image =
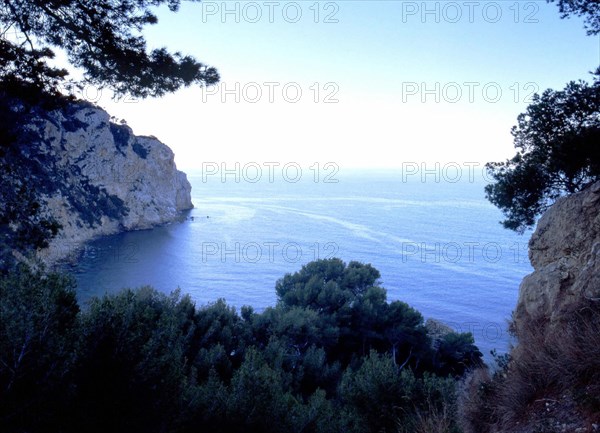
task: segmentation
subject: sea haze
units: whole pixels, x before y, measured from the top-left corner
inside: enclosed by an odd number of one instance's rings
[[[486,355],[493,347],[504,353],[508,346],[507,322],[516,303],[519,283],[524,276],[532,271],[527,258],[527,245],[530,233],[521,236],[505,229],[498,223],[503,215],[484,198],[484,181],[480,174],[470,178],[469,173],[432,172],[407,175],[399,171],[335,171],[329,166],[329,172],[304,169],[301,176],[290,171],[288,176],[269,176],[267,168],[257,183],[255,170],[226,175],[224,183],[220,174],[188,173],[195,208],[185,215],[185,220],[151,230],[133,232],[102,238],[87,245],[77,264],[71,269],[76,276],[80,301],[87,302],[91,297],[115,292],[122,288],[149,285],[167,293],[179,287],[200,305],[223,298],[233,306],[251,305],[259,311],[276,303],[275,282],[286,273],[299,270],[302,265],[314,259],[336,257],[370,263],[381,272],[381,285],[387,289],[388,300],[402,300],[419,310],[427,318],[436,318],[463,332],[473,332],[477,343]]]

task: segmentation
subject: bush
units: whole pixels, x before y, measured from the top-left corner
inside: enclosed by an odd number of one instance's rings
[[[0,281],[0,430],[10,432],[166,432],[333,432],[455,431],[455,367],[464,363],[464,348],[471,350],[472,340],[463,336],[447,336],[444,352],[433,351],[420,314],[402,302],[387,303],[385,289],[374,285],[377,271],[365,265],[334,260],[313,263],[304,268],[332,278],[320,283],[308,273],[288,276],[288,280],[305,278],[306,283],[293,283],[296,299],[317,298],[303,306],[281,303],[258,314],[246,306],[240,315],[222,300],[199,308],[177,291],[167,296],[147,286],[92,300],[84,311],[79,311],[71,280],[56,274],[44,275],[23,267]],[[452,371],[448,378],[434,376],[438,372]],[[444,360],[444,368],[437,368],[433,359]]]
[[[591,85],[583,81],[568,83],[564,90],[556,91],[548,89],[541,95],[534,95],[533,102],[524,113],[519,115],[517,126],[513,127],[512,132],[517,153],[512,159],[502,163],[489,163],[486,168],[496,182],[486,186],[486,196],[495,205],[501,209],[506,217],[503,225],[507,228],[521,232],[535,224],[536,219],[559,197],[579,191],[600,178],[600,68]]]
[[[135,291],[127,290],[117,295],[93,300],[89,310],[83,314],[80,332],[81,346],[74,382],[78,390],[78,399],[74,406],[80,431],[117,431],[124,430],[163,431],[175,424],[185,403],[181,398],[187,394],[188,380],[191,371],[187,358],[189,343],[195,331],[195,309],[188,296],[180,297],[178,291],[167,297],[148,287]],[[117,413],[112,417],[105,416],[109,412]]]
[[[532,424],[532,428],[545,428],[546,408],[540,403],[550,401],[563,411],[562,423],[569,419],[594,422],[600,422],[600,305],[597,301],[583,300],[563,316],[560,323],[530,323],[520,327],[517,335],[519,343],[511,352],[509,358],[500,358],[499,367],[492,376],[482,370],[476,371],[466,380],[461,398],[461,417],[465,433],[493,431],[515,431],[517,425]]]
[[[78,329],[78,308],[74,292],[74,283],[70,278],[53,273],[46,275],[21,265],[0,280],[0,431],[38,430],[55,431],[67,413],[60,403],[68,399],[70,391],[67,385],[71,371],[76,360],[76,341]]]

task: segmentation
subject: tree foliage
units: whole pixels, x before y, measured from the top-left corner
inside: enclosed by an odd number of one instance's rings
[[[76,361],[75,352],[77,341],[79,307],[76,302],[73,280],[57,274],[44,275],[20,265],[12,274],[0,278],[0,431],[26,431],[31,428],[53,430],[57,427],[54,423],[55,417],[66,416],[64,402],[68,400],[68,379]]]
[[[450,414],[444,417],[452,426],[455,379],[466,369],[481,363],[478,350],[464,357],[465,341],[473,343],[470,334],[450,334],[443,353],[431,346],[419,313],[400,301],[386,302],[385,289],[374,285],[380,274],[370,265],[333,259],[311,263],[295,274],[286,275],[280,282],[306,281],[292,285],[300,300],[311,298],[298,293],[306,289],[313,296],[316,279],[329,278],[320,287],[329,294],[317,304],[287,305],[283,302],[260,313],[244,306],[241,316],[222,300],[197,308],[187,296],[161,294],[147,287],[92,300],[81,312],[77,306],[71,281],[55,274],[45,275],[20,267],[0,280],[0,430],[10,432],[107,432],[221,432],[258,431],[266,433],[311,432],[319,433],[354,432],[415,431],[431,409]],[[342,305],[337,301],[351,295],[329,296],[331,280],[337,283],[334,291],[357,293],[350,303]],[[331,315],[334,310],[345,314]]]
[[[476,346],[473,336],[467,333],[459,334],[451,333],[444,336],[439,343],[435,357],[435,370],[442,375],[454,375],[461,376],[475,365],[479,364],[482,354]]]
[[[557,2],[562,19],[573,15],[585,18],[584,19],[585,26],[588,35],[597,35],[600,31],[600,3],[596,0],[546,0],[550,3]]]
[[[532,104],[518,118],[518,124],[512,128],[512,133],[517,154],[513,158],[502,163],[489,163],[486,168],[496,182],[486,186],[486,197],[504,212],[506,219],[503,223],[506,228],[522,232],[527,228],[535,224],[536,217],[542,213],[558,198],[564,195],[579,191],[600,178],[600,76],[597,71],[594,81],[590,84],[582,81],[568,83],[564,90],[557,91],[549,89],[539,95],[534,95]]]
[[[56,92],[57,86],[67,77],[67,71],[48,65],[47,61],[55,56],[51,48],[59,48],[65,51],[70,62],[84,72],[84,82],[112,89],[116,95],[130,94],[136,97],[160,96],[192,84],[209,85],[218,82],[219,76],[215,68],[209,67],[189,56],[177,52],[171,53],[165,48],[159,48],[149,51],[141,31],[145,26],[158,23],[157,17],[150,8],[166,4],[172,12],[179,10],[181,0],[12,0],[0,2],[0,65],[0,82],[5,87],[24,86],[47,92]]]
[[[579,191],[600,178],[600,68],[595,71],[593,82],[589,84],[583,81],[571,82],[561,91],[549,89],[540,95],[535,94],[525,113],[519,114],[517,125],[513,127],[512,133],[517,154],[506,162],[490,162],[485,166],[495,182],[485,187],[487,199],[503,211],[506,218],[502,223],[507,228],[521,233],[534,225],[537,217],[541,214],[561,196]],[[546,0],[550,3],[557,2],[562,19],[574,15],[583,17],[588,35],[600,34],[600,3],[596,0]]]
[[[13,251],[25,254],[47,246],[49,240],[56,235],[60,227],[49,215],[44,214],[44,200],[40,197],[53,195],[60,186],[53,177],[60,175],[61,169],[52,174],[52,162],[44,151],[43,133],[36,129],[36,124],[48,111],[68,109],[71,98],[65,97],[61,90],[90,84],[111,89],[117,97],[127,94],[137,97],[160,96],[191,84],[210,85],[219,81],[218,72],[189,56],[177,52],[171,53],[164,48],[149,50],[142,34],[143,28],[158,21],[153,9],[165,4],[173,13],[180,8],[181,0],[9,0],[0,2],[0,144],[0,170],[2,174],[0,181],[0,271],[4,272],[14,264]],[[70,79],[66,70],[52,65],[50,60],[54,58],[56,49],[64,50],[69,62],[83,72],[83,80]],[[121,212],[112,202],[116,197],[109,197],[101,191],[93,191],[99,205],[107,204],[114,211]],[[86,210],[89,217],[96,218],[92,207],[70,202],[77,209]]]
[[[43,213],[43,201],[38,197],[48,191],[54,183],[50,178],[51,170],[47,169],[52,165],[44,153],[39,151],[41,136],[31,124],[35,116],[36,108],[56,108],[56,104],[44,96],[32,105],[25,99],[0,91],[0,171],[2,175],[0,179],[0,274],[15,264],[14,250],[25,255],[34,250],[47,246],[49,239],[56,235],[60,227],[54,219]],[[12,93],[18,93],[17,89],[13,88]]]

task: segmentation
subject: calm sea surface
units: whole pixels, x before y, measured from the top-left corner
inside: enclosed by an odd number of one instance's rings
[[[188,173],[195,209],[186,214],[183,221],[154,229],[111,236],[90,243],[71,270],[76,276],[80,300],[84,302],[94,296],[115,292],[124,287],[137,287],[148,284],[164,292],[180,288],[200,305],[222,298],[234,306],[250,305],[259,310],[276,303],[275,282],[286,273],[298,270],[303,264],[318,258],[339,257],[346,261],[355,260],[370,263],[381,272],[381,283],[387,290],[389,300],[403,300],[422,312],[424,316],[442,320],[461,332],[473,332],[477,343],[485,354],[494,347],[503,353],[508,345],[507,322],[516,303],[520,280],[532,270],[527,259],[528,234],[520,236],[504,229],[498,223],[502,216],[484,197],[484,181],[477,177],[472,181],[465,172],[456,183],[457,176],[413,176],[403,177],[400,172],[382,171],[322,172],[316,180],[314,171],[305,170],[297,183],[291,182],[292,176],[269,179],[266,167],[262,179],[254,184],[255,172],[240,173],[239,183],[230,174],[223,183],[219,176],[202,177],[201,173]]]

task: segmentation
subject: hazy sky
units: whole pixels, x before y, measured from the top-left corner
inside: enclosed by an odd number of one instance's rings
[[[486,161],[504,159],[514,154],[510,130],[534,91],[561,87],[572,79],[589,79],[589,72],[598,66],[600,53],[599,37],[586,36],[581,19],[560,20],[556,5],[540,1],[449,1],[435,2],[383,1],[343,1],[329,2],[301,1],[184,3],[179,13],[170,13],[166,8],[159,10],[159,23],[145,31],[150,46],[180,51],[218,68],[222,78],[220,86],[210,89],[189,88],[159,99],[111,102],[106,93],[98,103],[116,117],[124,118],[137,134],[154,135],[174,149],[179,168],[200,168],[203,162],[297,162],[303,164],[334,162],[341,167],[398,167],[404,162]],[[90,91],[87,99],[96,99],[94,92]]]

